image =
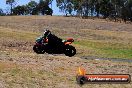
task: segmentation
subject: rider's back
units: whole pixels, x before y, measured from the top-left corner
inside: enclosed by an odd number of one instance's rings
[[[52,34],[51,33],[48,37],[48,44],[52,46],[58,46],[62,44],[62,39],[61,39],[56,36]]]

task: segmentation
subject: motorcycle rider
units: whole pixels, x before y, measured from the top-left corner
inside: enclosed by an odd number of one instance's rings
[[[44,32],[43,37],[45,40],[48,36],[48,35],[52,34],[50,33],[52,32],[46,29]]]
[[[50,33],[52,32],[49,30],[45,30],[43,35],[43,39],[41,40],[45,40],[48,39],[48,44],[54,48],[57,48],[63,45],[62,40],[63,39],[61,39],[56,36]]]
[[[44,54],[45,52],[49,54],[65,54],[65,55],[70,57],[75,55],[76,54],[76,50],[75,47],[74,47],[71,45],[70,45],[74,40],[71,38],[70,38],[65,41],[61,41],[63,40],[59,38],[53,34],[52,34],[50,30],[45,30],[43,35],[41,37],[37,38],[34,46],[33,47],[34,52],[36,52],[38,54]]]

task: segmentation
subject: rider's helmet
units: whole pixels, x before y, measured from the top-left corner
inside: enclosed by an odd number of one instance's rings
[[[46,38],[50,33],[51,35],[51,31],[46,29],[44,32],[44,37]]]

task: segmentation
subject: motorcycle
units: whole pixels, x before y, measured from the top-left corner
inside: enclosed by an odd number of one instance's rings
[[[68,40],[63,41],[59,42],[61,41],[58,41],[58,37],[56,37],[56,36],[52,34],[48,35],[53,37],[51,38],[49,37],[48,39],[48,37],[45,39],[41,37],[37,39],[36,40],[35,45],[33,47],[34,52],[36,52],[38,54],[42,54],[46,53],[51,54],[65,54],[67,56],[71,57],[75,55],[76,54],[76,50],[74,46],[70,45],[72,44],[73,41],[74,43],[74,39],[72,38],[66,39]]]

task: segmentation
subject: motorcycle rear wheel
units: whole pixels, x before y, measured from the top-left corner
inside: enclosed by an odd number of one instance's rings
[[[42,47],[35,45],[33,47],[34,52],[36,52],[38,54],[44,54],[45,52],[46,51],[42,48],[44,47]]]

